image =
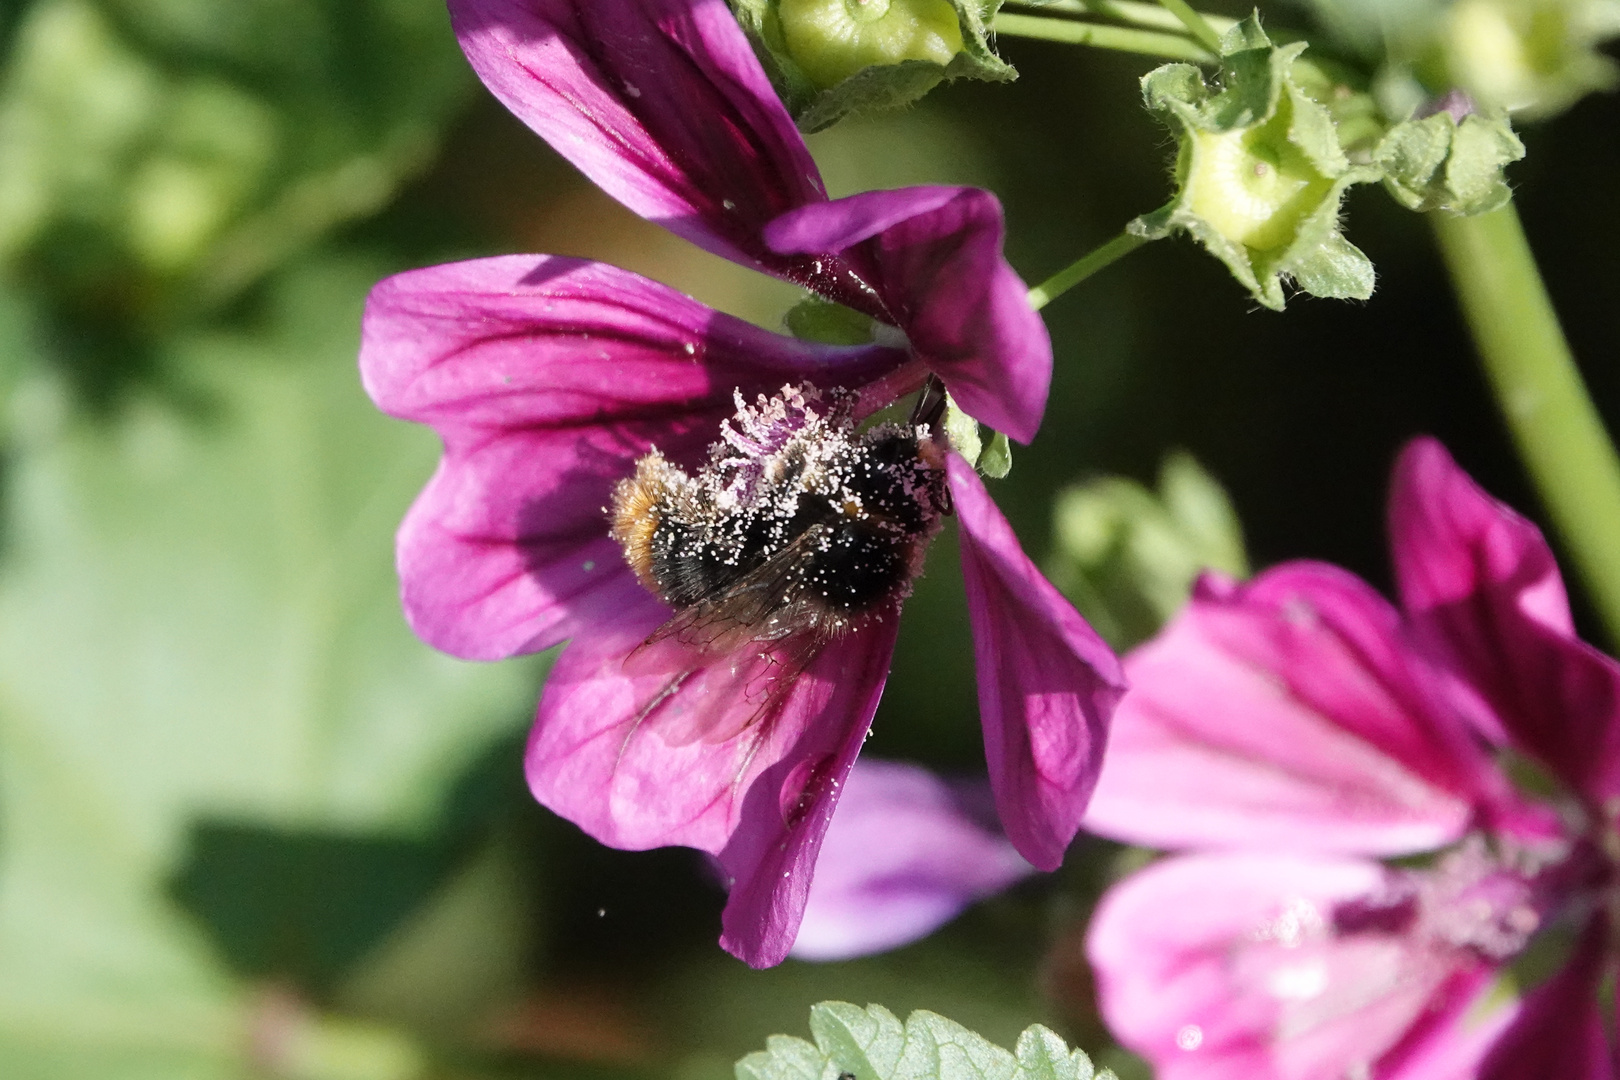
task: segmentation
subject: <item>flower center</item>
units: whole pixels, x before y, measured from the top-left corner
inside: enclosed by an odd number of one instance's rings
[[[908,60],[927,61],[944,66],[963,50],[963,42],[955,8],[948,0],[780,0],[779,14],[787,51],[816,86],[828,89],[866,67],[895,65]]]
[[[1191,164],[1186,182],[1189,194],[1189,208],[1225,237],[1260,252],[1280,248],[1291,242],[1304,218],[1320,205],[1332,185],[1287,139],[1286,110],[1280,108],[1278,117],[1259,128],[1221,132],[1200,132],[1194,135]]]
[[[1339,904],[1332,913],[1332,928],[1337,936],[1373,933],[1405,935],[1426,943],[1468,950],[1497,963],[1509,959],[1521,952],[1542,924],[1556,898],[1549,895],[1540,865],[1514,865],[1489,852],[1482,839],[1476,835],[1439,859],[1432,868],[1392,875],[1386,888],[1379,893]]]
[[[614,494],[612,532],[644,585],[677,610],[699,609],[718,624],[742,624],[771,639],[803,631],[833,634],[895,607],[907,594],[947,504],[939,456],[928,426],[883,425],[859,434],[851,414],[853,396],[834,391],[824,405],[820,392],[808,384],[747,405],[738,394],[738,412],[724,424],[704,466],[690,475],[654,451],[640,459],[635,476],[620,483]]]

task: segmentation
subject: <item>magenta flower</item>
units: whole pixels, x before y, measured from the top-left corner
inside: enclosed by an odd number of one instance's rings
[[[999,202],[988,192],[971,188],[926,187],[864,193],[829,202],[817,166],[724,0],[449,0],[452,25],[470,62],[486,86],[519,118],[610,195],[633,211],[718,255],[791,281],[904,331],[910,348],[945,384],[963,410],[1024,443],[1032,439],[1045,404],[1052,364],[1044,325],[1029,307],[1023,282],[1000,258],[1003,227]]]
[[[1352,575],[1319,563],[1287,563],[1242,586],[1207,578],[1183,614],[1126,662],[1134,690],[1120,707],[1087,828],[1130,842],[1194,852],[1165,859],[1119,884],[1105,896],[1088,936],[1103,1012],[1119,1038],[1153,1062],[1161,1079],[1244,1080],[1611,1078],[1597,988],[1612,964],[1608,910],[1615,900],[1615,779],[1620,666],[1576,639],[1554,559],[1536,528],[1479,490],[1434,440],[1411,443],[1396,465],[1389,516],[1402,611]],[[1518,1003],[1504,1003],[1498,979],[1534,938],[1567,935],[1575,941],[1561,970]],[[1535,759],[1565,788],[1557,806],[1521,799],[1497,762],[1504,748]],[[1438,852],[1432,860],[1393,868],[1375,859]]]
[[[845,959],[889,950],[927,936],[976,901],[998,893],[1034,871],[1002,834],[981,820],[979,795],[988,809],[988,790],[948,784],[919,766],[862,759],[849,774],[839,808],[824,838],[804,915],[791,955],[808,960]]]
[[[406,617],[424,640],[457,656],[492,660],[573,640],[555,664],[541,699],[525,765],[536,797],[604,843],[632,850],[680,843],[716,854],[732,884],[721,943],[753,965],[778,963],[793,942],[826,823],[870,724],[889,668],[900,601],[946,509],[958,516],[993,790],[1011,839],[1036,866],[1057,866],[1094,783],[1108,716],[1123,686],[1116,658],[1028,560],[975,473],[925,425],[858,431],[855,422],[938,376],[968,412],[1026,441],[1038,425],[1051,365],[1050,345],[1017,277],[1001,258],[1000,210],[986,192],[926,187],[826,202],[809,156],[722,1],[629,0],[612,3],[453,1],[456,30],[481,76],[516,112],[627,205],[724,254],[788,277],[895,326],[894,343],[843,349],[783,338],[712,311],[672,290],[610,266],[540,255],[486,259],[405,273],[378,285],[367,304],[360,360],[366,388],[385,412],[433,426],[445,442],[444,460],[399,530],[398,559]]]

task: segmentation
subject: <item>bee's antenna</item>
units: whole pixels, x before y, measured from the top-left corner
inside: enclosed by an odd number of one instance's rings
[[[943,384],[937,376],[931,374],[918,396],[913,410],[910,422],[913,426],[927,425],[936,428],[944,413],[947,402],[947,396]]]

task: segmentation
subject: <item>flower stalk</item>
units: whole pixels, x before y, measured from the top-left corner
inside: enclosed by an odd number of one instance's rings
[[[1218,55],[1221,50],[1221,37],[1205,18],[1183,0],[1160,0],[1160,5],[1176,16],[1192,35],[1211,52]]]
[[[1057,297],[1146,243],[1150,238],[1125,230],[1109,242],[1083,256],[1067,267],[1030,290],[1028,295],[1031,306],[1038,311]]]
[[[1620,460],[1582,379],[1512,203],[1493,212],[1473,217],[1433,214],[1439,245],[1495,397],[1527,469],[1589,589],[1611,641],[1620,641]]]
[[[1214,58],[1212,53],[1184,35],[1166,32],[1002,12],[996,16],[991,28],[996,34],[1086,46],[1190,62],[1208,62]]]
[[[1008,0],[1015,5],[1035,7],[1047,14],[1058,14],[1112,19],[1126,24],[1184,34],[1187,30],[1181,19],[1156,3],[1144,0],[1037,0]],[[1201,13],[1205,21],[1220,34],[1228,30],[1238,21],[1227,17]]]

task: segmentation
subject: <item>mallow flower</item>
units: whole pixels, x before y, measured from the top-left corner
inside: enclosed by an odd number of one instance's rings
[[[613,266],[549,256],[508,256],[420,269],[381,282],[367,301],[360,360],[364,384],[384,412],[433,426],[446,445],[441,465],[402,523],[396,551],[406,617],[424,641],[462,658],[496,659],[568,642],[549,675],[527,752],[526,771],[536,798],[604,843],[629,850],[683,844],[717,855],[730,887],[721,944],[755,966],[780,962],[795,938],[820,841],[876,708],[889,666],[901,604],[944,515],[956,515],[978,664],[981,715],[997,807],[1013,843],[1035,866],[1057,866],[1095,780],[1108,717],[1123,687],[1116,657],[1025,556],[974,470],[941,436],[936,379],[969,414],[1027,441],[1039,423],[1051,365],[1050,344],[1016,274],[1002,261],[1000,210],[986,192],[925,187],[827,202],[814,165],[723,2],[455,0],[450,9],[463,46],[489,87],[612,195],[714,251],[789,278],[883,323],[872,343],[838,347],[771,334]],[[928,384],[910,423],[859,427],[864,418]]]
[[[1085,827],[1120,840],[1181,851],[1129,877],[1105,894],[1087,938],[1104,1016],[1123,1043],[1150,1059],[1162,1079],[1245,1080],[1612,1078],[1599,986],[1613,966],[1617,784],[1620,780],[1620,665],[1577,639],[1554,558],[1536,527],[1481,491],[1433,439],[1407,446],[1396,466],[1388,516],[1401,605],[1398,609],[1349,572],[1309,561],[1281,565],[1244,584],[1207,577],[1184,612],[1126,662],[1134,687],[1115,719],[1111,747]],[[1508,969],[1534,945],[1567,956],[1557,972],[1514,1001]],[[1504,767],[1513,759],[1537,765],[1560,791],[1555,802],[1519,794]]]
[[[839,808],[824,838],[803,919],[790,955],[807,960],[839,960],[882,952],[920,939],[951,920],[974,902],[1004,890],[1034,871],[991,821],[989,792],[982,780],[949,782],[916,765],[864,758],[856,763],[846,782]]]

